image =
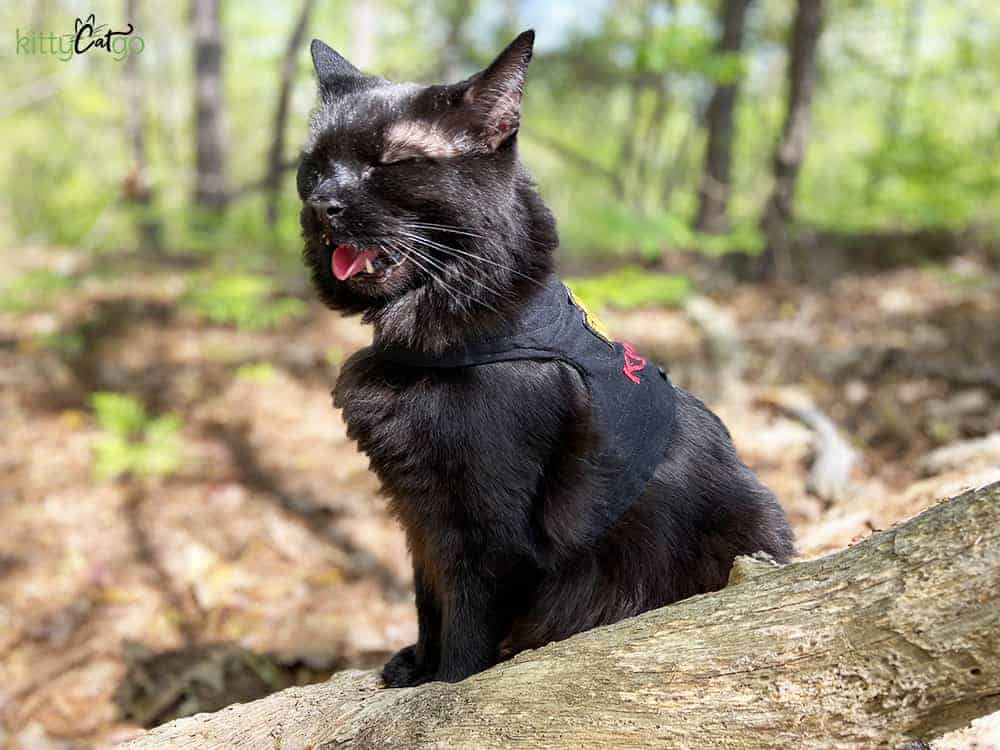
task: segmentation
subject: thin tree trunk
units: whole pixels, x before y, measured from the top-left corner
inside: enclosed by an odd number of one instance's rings
[[[762,229],[767,246],[758,263],[758,275],[767,278],[775,276],[779,259],[784,262],[790,247],[788,236],[789,228],[794,219],[794,199],[797,180],[804,157],[810,129],[812,100],[815,88],[817,48],[822,29],[825,0],[798,0],[796,14],[790,39],[787,84],[787,111],[782,133],[774,155],[773,164],[774,184],[762,218]]]
[[[466,57],[464,50],[466,28],[471,17],[473,9],[472,0],[454,0],[445,11],[447,29],[442,52],[442,62],[437,79],[452,82],[460,80],[463,76]]]
[[[126,130],[132,157],[132,165],[124,183],[125,200],[136,207],[136,224],[138,232],[140,250],[146,252],[162,252],[160,222],[151,214],[153,195],[149,180],[146,153],[146,93],[138,55],[130,54],[125,57],[124,72],[127,103]],[[140,0],[125,0],[125,20],[137,28],[142,27],[139,18]]]
[[[617,197],[619,201],[628,203],[642,211],[641,190],[638,173],[641,162],[640,142],[642,127],[643,103],[645,88],[642,82],[643,74],[648,72],[642,66],[642,60],[637,50],[633,67],[634,76],[628,83],[628,105],[617,163],[617,170],[621,176]],[[643,30],[638,43],[641,47],[647,45],[654,29],[653,18],[654,3],[650,0],[643,0],[641,7],[642,15],[641,22]],[[626,12],[629,7],[628,3],[620,3],[616,10],[620,13]],[[662,81],[658,81],[658,85],[663,86]]]
[[[266,183],[266,216],[268,225],[273,227],[277,221],[281,182],[285,161],[283,157],[290,99],[296,66],[297,54],[302,44],[316,0],[304,0],[286,47],[282,62],[279,93],[275,116],[273,138],[269,153]]]
[[[657,166],[662,173],[663,162],[661,151],[661,145],[668,122],[672,101],[668,88],[668,81],[661,79],[654,88],[654,104],[652,113],[642,138],[642,158],[638,160],[636,179],[637,184],[646,187],[643,191],[648,210],[654,210],[657,205],[666,205],[662,198],[664,190],[663,185],[657,185],[651,177]]]
[[[202,207],[218,211],[225,209],[228,202],[228,185],[225,169],[225,150],[223,117],[224,107],[223,72],[223,40],[220,0],[192,0],[192,17],[194,43],[196,169],[195,202]]]
[[[907,10],[903,34],[900,67],[894,74],[892,87],[887,105],[883,129],[882,142],[883,147],[892,145],[897,141],[902,130],[903,117],[908,92],[917,68],[921,25],[926,8],[926,0],[910,0]],[[876,162],[870,174],[866,189],[866,198],[869,202],[874,199],[884,177],[884,170],[880,162]]]
[[[670,203],[677,189],[682,185],[684,176],[691,173],[695,168],[691,162],[691,152],[697,125],[693,122],[686,124],[685,129],[673,151],[673,155],[665,171],[665,176],[662,182],[663,186],[660,202],[664,208],[669,208]]]
[[[731,173],[732,151],[735,130],[734,119],[740,84],[739,80],[717,83],[706,113],[708,136],[698,210],[695,226],[698,230],[710,233],[721,233],[728,229],[728,204],[731,187]],[[724,0],[720,5],[721,34],[716,49],[722,53],[739,53],[743,46],[746,12],[752,0]]]
[[[710,748],[728,750],[899,748],[906,741],[932,739],[1000,707],[1000,482],[938,505],[915,518],[832,555],[779,568],[752,558],[739,558],[725,590],[700,596],[526,653],[457,684],[431,683],[410,689],[382,690],[374,672],[343,672],[324,684],[287,690],[257,701],[171,722],[125,744],[123,750],[195,749],[290,750],[345,748],[549,748],[560,750],[627,748]]]

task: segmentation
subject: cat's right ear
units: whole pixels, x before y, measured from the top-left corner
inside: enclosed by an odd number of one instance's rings
[[[328,97],[342,93],[355,85],[365,75],[342,56],[330,47],[318,39],[314,39],[311,44],[311,55],[323,96]]]

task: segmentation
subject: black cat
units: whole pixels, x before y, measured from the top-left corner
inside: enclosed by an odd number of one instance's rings
[[[311,44],[321,94],[298,176],[306,259],[321,298],[333,309],[362,315],[374,328],[374,343],[346,361],[333,395],[352,436],[369,457],[407,537],[413,560],[420,639],[387,662],[382,675],[391,688],[434,680],[457,681],[489,667],[508,655],[725,585],[734,556],[764,550],[783,562],[793,554],[791,532],[778,502],[737,457],[726,428],[700,401],[677,387],[630,347],[604,338],[551,272],[556,225],[516,155],[520,105],[534,34],[521,34],[488,68],[460,84],[431,86],[392,83],[362,73],[319,40]]]

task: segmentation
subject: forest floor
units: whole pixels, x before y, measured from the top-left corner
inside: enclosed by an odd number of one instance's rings
[[[113,277],[81,267],[72,251],[25,248],[0,273],[0,287],[35,269],[47,269],[73,281],[48,290],[43,304],[7,306],[0,317],[0,750],[106,747],[147,725],[325,676],[342,667],[374,664],[416,637],[405,543],[329,399],[339,363],[370,336],[359,323],[328,313],[315,304],[266,331],[213,322],[189,303],[192,272],[165,264],[117,263]],[[652,359],[668,364],[674,381],[701,395],[726,422],[743,457],[777,493],[794,523],[803,556],[835,550],[912,515],[938,499],[1000,477],[1000,272],[974,256],[956,257],[945,265],[844,276],[829,285],[741,286],[679,308],[603,313],[607,326]],[[172,470],[115,479],[97,479],[95,456],[107,449],[109,425],[96,420],[91,395],[99,390],[128,394],[147,409],[145,427],[125,441],[145,440]],[[822,498],[806,487],[816,436],[786,408],[794,403],[827,416],[860,457],[845,489]],[[150,418],[175,414],[181,440],[159,446]]]

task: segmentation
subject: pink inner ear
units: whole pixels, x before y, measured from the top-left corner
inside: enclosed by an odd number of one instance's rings
[[[484,79],[475,83],[466,94],[466,111],[472,118],[472,124],[485,134],[485,146],[490,150],[495,150],[519,125],[519,113],[524,79],[523,70],[516,69],[512,71],[498,71],[498,73],[508,73],[506,77],[500,76],[498,80]]]

